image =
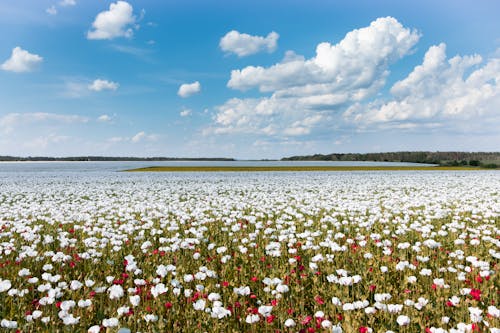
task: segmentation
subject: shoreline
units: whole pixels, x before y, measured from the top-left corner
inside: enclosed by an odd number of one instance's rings
[[[299,172],[328,171],[468,171],[491,170],[479,167],[458,167],[436,166],[212,166],[153,166],[150,167],[122,170],[122,172]]]

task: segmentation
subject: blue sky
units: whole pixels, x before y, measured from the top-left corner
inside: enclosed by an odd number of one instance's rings
[[[498,151],[500,147],[500,30],[499,1],[201,1],[3,0],[0,7],[0,155],[32,155],[65,156],[74,155],[141,156],[273,158],[299,154],[420,150]]]

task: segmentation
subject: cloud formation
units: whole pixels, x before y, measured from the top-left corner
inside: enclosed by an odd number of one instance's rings
[[[180,116],[183,117],[187,117],[191,115],[192,114],[192,110],[190,109],[184,109],[180,112]]]
[[[390,123],[397,126],[426,125],[449,119],[486,119],[500,109],[500,58],[493,58],[484,63],[482,57],[478,55],[464,56],[457,56],[447,59],[446,52],[446,45],[442,43],[429,48],[424,57],[422,64],[415,67],[407,77],[395,83],[390,90],[392,97],[389,101],[376,100],[366,104],[356,103],[345,112],[345,117],[361,126],[367,126],[373,124],[385,124]]]
[[[130,27],[136,22],[136,18],[133,14],[133,8],[127,1],[118,1],[115,3],[110,3],[109,10],[99,13],[92,24],[93,30],[87,32],[87,38],[92,40],[113,39],[119,37],[125,37],[129,38],[133,36],[133,29]]]
[[[1,69],[5,71],[18,72],[28,72],[32,71],[43,61],[42,57],[36,54],[32,54],[18,46],[12,50],[11,57],[7,60],[1,65]]]
[[[201,86],[199,82],[195,80],[195,82],[188,84],[183,84],[179,87],[177,95],[183,98],[186,98],[198,93],[201,91]]]
[[[97,79],[92,82],[92,83],[88,85],[88,89],[92,91],[98,92],[106,90],[116,91],[118,89],[119,85],[118,83],[106,80],[101,79]]]
[[[64,7],[67,6],[75,6],[76,4],[76,0],[63,0],[59,2],[60,5]]]
[[[391,16],[375,20],[367,27],[351,31],[337,44],[324,42],[317,45],[315,56],[307,60],[292,52],[287,52],[284,60],[270,67],[250,66],[232,72],[228,87],[244,91],[253,88],[258,88],[260,92],[271,93],[270,97],[246,99],[231,99],[218,108],[218,113],[214,116],[215,126],[211,129],[217,133],[254,132],[270,135],[296,136],[309,134],[314,127],[325,124],[332,119],[332,115],[337,113],[351,103],[363,101],[377,93],[384,86],[389,70],[389,65],[410,53],[420,37],[419,33],[404,26]]]
[[[46,13],[50,15],[55,15],[57,14],[57,10],[55,6],[53,4],[52,6],[46,9]]]
[[[241,33],[233,29],[221,38],[219,45],[222,51],[235,54],[239,57],[242,57],[265,51],[271,53],[275,51],[277,47],[277,42],[279,38],[279,34],[273,31],[269,33],[266,37],[258,36],[253,36],[245,33]]]

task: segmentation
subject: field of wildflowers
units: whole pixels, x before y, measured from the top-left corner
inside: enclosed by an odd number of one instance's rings
[[[404,332],[500,332],[500,280],[498,276],[500,256],[500,174],[493,172],[372,172],[348,173],[329,173],[123,174],[114,176],[42,177],[3,179],[0,185],[0,330],[30,332]]]

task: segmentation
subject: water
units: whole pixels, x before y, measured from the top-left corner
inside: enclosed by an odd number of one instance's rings
[[[154,166],[241,166],[245,167],[264,166],[427,166],[432,166],[428,164],[424,164],[389,162],[353,161],[98,161],[92,161],[84,162],[77,161],[73,162],[0,162],[0,174],[17,173],[95,173],[93,172],[105,173],[116,172],[130,169]]]

